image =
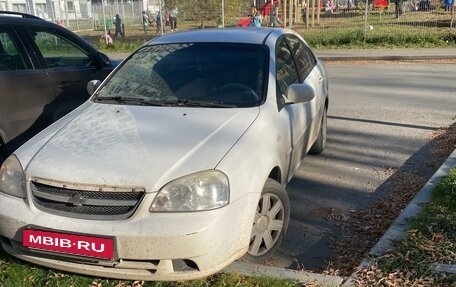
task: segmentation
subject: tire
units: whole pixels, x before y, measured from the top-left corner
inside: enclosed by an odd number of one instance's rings
[[[242,259],[244,261],[257,264],[261,263],[272,257],[279,247],[288,227],[290,216],[290,205],[288,196],[285,190],[278,182],[271,179],[268,179],[265,184],[258,204],[253,224],[249,247],[248,251]]]
[[[326,143],[327,131],[327,109],[325,108],[323,112],[322,118],[321,121],[320,130],[318,136],[316,140],[309,151],[309,154],[320,154],[324,151]]]

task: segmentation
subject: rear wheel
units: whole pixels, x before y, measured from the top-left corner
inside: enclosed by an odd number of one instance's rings
[[[278,182],[271,179],[268,179],[263,189],[257,208],[254,219],[248,252],[244,255],[243,260],[253,263],[261,263],[271,257],[276,252],[280,245],[288,226],[290,215],[290,205],[288,196],[285,190]]]
[[[324,151],[326,143],[327,129],[327,109],[325,108],[322,116],[319,134],[317,139],[314,143],[309,151],[310,154],[320,154]]]

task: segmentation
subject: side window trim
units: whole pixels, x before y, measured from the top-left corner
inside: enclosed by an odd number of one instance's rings
[[[313,53],[305,42],[298,37],[295,36],[295,35],[290,34],[286,35],[286,41],[292,51],[291,46],[292,46],[290,42],[292,41],[296,41],[300,45],[307,57],[310,60],[308,64],[304,67],[304,71],[298,67],[297,70],[298,70],[301,79],[299,80],[303,81],[313,69],[317,64],[317,61]],[[298,66],[298,60],[295,55],[293,55],[294,61],[295,59],[295,64]]]
[[[46,67],[44,61],[44,59],[42,59],[42,55],[38,52],[37,53],[38,49],[33,40],[30,34],[28,29],[29,25],[25,25],[18,27],[16,27],[17,31],[17,33],[21,36],[18,38],[23,39],[23,45],[27,51],[29,51],[30,56],[35,69],[43,69]]]
[[[79,43],[76,41],[74,41],[74,37],[56,29],[38,25],[29,25],[24,29],[24,33],[27,34],[28,41],[31,48],[34,52],[39,62],[43,69],[56,69],[77,68],[92,67],[96,67],[93,54],[83,43]],[[54,36],[55,37],[74,47],[74,51],[77,51],[80,55],[84,55],[89,63],[90,60],[91,64],[89,65],[76,65],[49,66],[49,64],[46,60],[46,55],[42,51],[41,47],[39,47],[34,38],[31,31],[37,31],[37,33],[41,33]]]
[[[287,96],[283,92],[284,89],[288,88],[289,85],[301,81],[300,76],[299,70],[296,63],[291,49],[284,36],[281,36],[277,41],[275,49],[276,71],[275,70],[276,76],[276,95],[278,108],[279,112],[285,104],[285,99],[282,97]],[[282,80],[280,73],[281,69],[277,66],[281,62],[279,54],[281,50],[285,51],[291,55],[282,63],[284,63],[283,68],[284,72],[283,77],[290,72],[295,72],[291,76],[296,79],[292,81],[287,81],[288,79],[284,77]],[[289,63],[293,66],[285,65],[287,59]],[[290,68],[287,72],[286,69],[287,66]]]

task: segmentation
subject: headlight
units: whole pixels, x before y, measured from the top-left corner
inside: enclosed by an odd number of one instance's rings
[[[205,171],[192,174],[174,180],[167,184],[159,191],[150,208],[150,212],[175,212],[198,211],[209,210],[218,208],[228,204],[229,198],[229,185],[227,176],[220,171],[212,170]]]
[[[25,198],[25,194],[24,190],[25,184],[25,179],[22,167],[19,161],[15,155],[11,155],[4,161],[0,169],[0,191],[21,198]]]

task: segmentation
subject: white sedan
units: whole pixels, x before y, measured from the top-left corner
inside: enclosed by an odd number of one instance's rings
[[[290,206],[285,187],[307,153],[322,153],[326,142],[326,118],[328,106],[328,83],[323,63],[316,58],[304,40],[292,30],[268,28],[235,29],[212,29],[169,34],[152,40],[133,53],[102,83],[94,80],[87,85],[92,98],[26,143],[5,160],[0,175],[0,242],[6,252],[23,260],[57,269],[89,275],[122,279],[151,280],[182,280],[200,278],[215,273],[239,258],[249,262],[260,263],[271,257],[278,248],[287,229],[290,215]]]

